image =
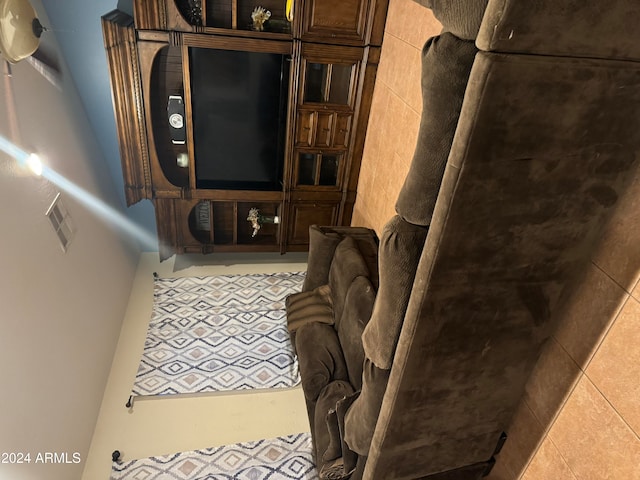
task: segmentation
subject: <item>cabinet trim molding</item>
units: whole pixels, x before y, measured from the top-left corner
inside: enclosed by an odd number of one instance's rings
[[[136,36],[131,17],[115,9],[102,18],[103,36],[108,59],[113,102],[119,142],[127,206],[132,205],[143,199],[152,199],[151,177],[149,165],[145,111],[143,103],[141,81],[137,49]]]

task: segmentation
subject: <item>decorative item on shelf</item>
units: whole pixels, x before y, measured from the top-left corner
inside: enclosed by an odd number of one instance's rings
[[[294,0],[286,0],[286,8],[285,6],[286,12],[286,17],[289,22],[293,22],[294,16],[294,8],[293,3],[294,5]]]
[[[211,231],[211,203],[208,201],[200,201],[195,207],[195,226],[198,231],[209,232]]]
[[[264,24],[268,21],[271,16],[271,11],[267,10],[260,6],[256,6],[251,15],[252,21],[252,28],[257,31],[264,31]]]
[[[187,168],[189,165],[189,158],[187,153],[182,152],[177,155],[176,160],[177,165],[182,168]]]
[[[247,221],[251,222],[253,230],[252,237],[255,237],[263,224],[279,224],[280,220],[278,216],[272,216],[264,215],[260,214],[259,209],[254,207],[250,209],[248,214]]]
[[[176,4],[178,8],[183,15],[190,25],[202,26],[202,0],[176,0]]]

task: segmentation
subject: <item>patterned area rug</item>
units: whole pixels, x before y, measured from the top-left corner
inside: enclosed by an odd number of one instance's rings
[[[156,278],[154,286],[154,304],[142,358],[132,391],[133,396],[178,394],[266,388],[283,388],[295,386],[299,381],[298,367],[286,326],[285,299],[288,295],[301,290],[304,274],[299,271],[273,274],[225,275],[210,277]]]
[[[168,479],[191,480],[317,480],[318,476],[312,458],[311,434],[302,433],[273,439],[241,443],[234,445],[137,460],[113,464],[111,480],[164,480]]]

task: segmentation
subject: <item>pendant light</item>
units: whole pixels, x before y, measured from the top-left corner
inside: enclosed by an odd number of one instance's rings
[[[44,29],[38,19],[35,11],[28,0],[0,0],[0,54],[8,61],[14,63],[30,56],[36,51],[39,45],[41,35]]]

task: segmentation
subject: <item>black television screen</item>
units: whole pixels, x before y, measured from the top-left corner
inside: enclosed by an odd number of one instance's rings
[[[197,188],[259,190],[281,190],[283,166],[289,72],[289,63],[286,55],[273,53],[224,50],[190,47],[190,66],[192,113]]]

